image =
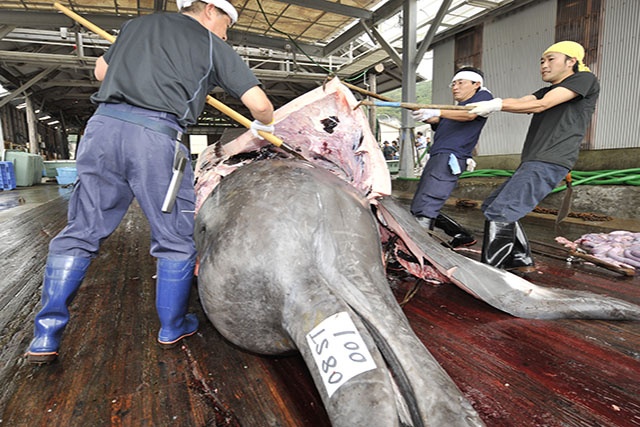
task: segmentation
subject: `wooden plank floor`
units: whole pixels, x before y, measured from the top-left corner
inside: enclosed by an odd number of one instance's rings
[[[51,366],[34,367],[25,363],[22,356],[32,336],[33,318],[37,310],[48,241],[65,225],[67,199],[60,197],[0,223],[0,273],[3,278],[0,289],[0,426],[329,426],[328,418],[304,364],[297,355],[276,358],[249,354],[226,342],[207,321],[194,291],[190,305],[201,321],[200,331],[178,348],[162,351],[155,342],[158,326],[154,305],[154,259],[149,255],[148,224],[135,204],[117,230],[105,243],[98,258],[92,263],[82,287],[71,307],[72,318],[64,336],[59,361]],[[452,285],[425,286],[403,307],[416,333],[445,368],[489,426],[640,426],[640,322],[614,322],[575,320],[537,321],[518,319],[491,308]],[[628,278],[594,267],[567,265],[564,261],[535,255],[540,269],[529,279],[541,285],[591,290],[640,304],[639,278]],[[411,278],[394,274],[391,285],[400,300],[416,283]],[[536,225],[526,223],[527,231]],[[536,233],[536,238],[550,239]]]

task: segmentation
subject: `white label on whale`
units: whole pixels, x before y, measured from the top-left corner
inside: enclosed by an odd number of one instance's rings
[[[339,312],[325,319],[306,335],[307,342],[311,351],[329,397],[331,397],[335,391],[352,378],[364,372],[376,369],[377,367],[361,336],[347,312]]]

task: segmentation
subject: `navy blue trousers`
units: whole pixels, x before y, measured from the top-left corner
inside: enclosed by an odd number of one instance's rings
[[[529,161],[521,164],[511,177],[489,195],[482,204],[482,210],[486,219],[490,221],[509,222],[517,221],[532,211],[555,187],[566,175],[570,171],[566,167],[539,161]]]
[[[410,208],[411,212],[414,216],[422,216],[432,218],[436,218],[445,203],[455,188],[459,179],[459,175],[454,175],[449,166],[449,153],[440,153],[431,155],[424,168]],[[462,160],[458,159],[461,171],[466,170],[466,160]]]
[[[93,258],[98,252],[101,242],[114,232],[135,198],[148,220],[151,228],[151,254],[156,257],[174,260],[186,260],[195,256],[195,245],[193,239],[195,198],[193,170],[188,162],[172,213],[163,213],[161,209],[172,175],[172,167],[175,149],[175,140],[168,136],[139,125],[96,114],[89,121],[78,147],[76,164],[78,177],[69,205],[67,226],[51,241],[49,249],[51,254],[69,255],[78,257]],[[115,104],[110,107],[167,125],[177,130],[181,130],[173,115],[139,108],[124,104]],[[188,149],[181,144],[181,148],[190,159]]]

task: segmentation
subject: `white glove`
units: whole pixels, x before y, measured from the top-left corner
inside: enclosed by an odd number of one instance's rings
[[[260,121],[256,119],[251,124],[250,129],[253,135],[261,140],[265,138],[259,135],[258,131],[262,131],[270,133],[274,133],[275,129],[273,123],[269,124],[265,124]]]
[[[472,158],[468,158],[470,159],[467,159],[466,164],[467,164],[466,171],[472,172],[474,171],[477,164]]]
[[[488,101],[482,101],[475,103],[467,104],[470,106],[475,107],[467,113],[471,114],[475,114],[483,117],[487,117],[494,112],[501,111],[502,107],[502,98],[495,98]]]
[[[441,114],[441,110],[437,109],[421,109],[417,110],[413,110],[412,112],[412,116],[415,121],[426,121],[431,118],[435,117],[439,117]]]

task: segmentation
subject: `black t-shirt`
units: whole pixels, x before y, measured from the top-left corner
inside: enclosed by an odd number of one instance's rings
[[[239,55],[228,44],[205,28],[194,19],[184,14],[168,13],[157,13],[126,21],[116,41],[103,56],[109,66],[107,74],[98,92],[91,97],[93,102],[125,103],[152,110],[172,113],[177,116],[181,125],[195,124],[204,107],[206,97],[212,89],[218,86],[234,97],[239,98],[248,90],[260,83]]]
[[[557,87],[564,87],[578,94],[575,98],[540,113],[534,114],[525,140],[521,158],[522,162],[529,161],[541,161],[559,165],[572,169],[578,158],[579,148],[595,108],[600,89],[598,81],[594,74],[587,72],[578,72],[566,78],[560,83],[538,90],[533,94],[538,99],[543,98],[546,93]]]

